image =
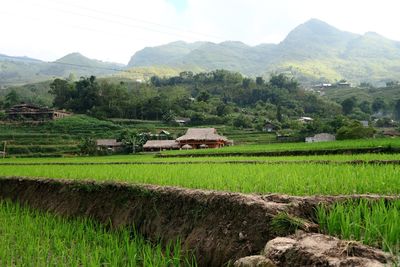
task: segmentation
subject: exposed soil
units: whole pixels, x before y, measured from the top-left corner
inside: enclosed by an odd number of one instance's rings
[[[269,241],[261,255],[245,257],[235,262],[234,267],[264,266],[273,267],[300,266],[327,266],[337,267],[342,266],[365,267],[377,267],[392,266],[394,260],[392,256],[377,249],[372,248],[353,241],[345,241],[332,237],[321,234],[299,232],[294,235],[286,237],[279,237]]]
[[[49,211],[60,215],[73,217],[88,216],[102,223],[115,227],[135,226],[137,231],[151,240],[156,241],[161,240],[166,241],[180,238],[184,247],[193,251],[200,266],[222,266],[245,256],[259,254],[263,249],[266,243],[279,235],[270,224],[274,216],[283,212],[301,218],[304,222],[302,229],[312,232],[318,232],[318,226],[312,222],[315,206],[322,202],[327,204],[352,198],[362,198],[379,199],[383,196],[369,196],[295,197],[283,195],[249,195],[234,193],[176,188],[147,185],[136,185],[120,183],[107,183],[45,179],[34,179],[19,177],[4,178],[0,177],[0,199],[9,199],[23,203],[40,210]],[[387,199],[395,199],[389,195]],[[288,235],[293,233],[288,230]]]

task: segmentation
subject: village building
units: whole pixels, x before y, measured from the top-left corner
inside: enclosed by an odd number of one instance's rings
[[[118,152],[123,150],[124,148],[124,146],[122,142],[119,142],[115,139],[97,139],[96,142],[96,146],[98,151],[99,151]]]
[[[186,134],[176,139],[182,148],[185,145],[190,145],[193,149],[208,148],[219,148],[229,144],[229,142],[227,138],[218,134],[215,128],[189,128],[186,133]]]
[[[224,146],[233,145],[233,141],[229,140],[225,137],[218,134],[215,128],[189,128],[186,133],[186,134],[180,137],[175,140],[149,140],[145,143],[143,147],[144,151],[160,151],[164,150],[187,149],[198,149],[215,148],[219,148]]]
[[[275,124],[272,122],[268,120],[267,119],[264,125],[263,130],[265,132],[270,132],[272,133],[277,131],[279,127]]]
[[[146,151],[154,151],[171,150],[175,150],[180,149],[180,147],[179,143],[175,140],[148,140],[143,146],[143,150]]]
[[[314,119],[310,117],[300,117],[298,120],[299,122],[304,123],[309,123],[313,121]]]
[[[40,107],[30,104],[23,103],[21,104],[15,105],[6,111],[6,119],[11,120],[17,120],[40,121],[53,120],[72,115],[65,111],[50,109],[46,107]]]
[[[181,126],[183,126],[189,123],[191,120],[190,118],[178,117],[173,121]]]
[[[309,143],[316,142],[322,142],[335,141],[336,139],[334,135],[327,133],[319,133],[321,134],[317,134],[311,137],[307,137],[305,138],[305,142]]]

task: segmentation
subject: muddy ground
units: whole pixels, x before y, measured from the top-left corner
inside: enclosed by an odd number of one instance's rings
[[[259,254],[264,248],[267,242],[282,235],[282,229],[276,230],[271,224],[275,215],[283,213],[302,219],[303,225],[299,227],[305,232],[318,232],[318,226],[313,222],[314,214],[314,208],[320,203],[332,203],[352,198],[362,198],[377,199],[382,197],[375,195],[297,197],[282,195],[249,195],[214,191],[196,190],[148,185],[136,185],[120,183],[107,183],[45,179],[35,179],[19,177],[0,177],[0,199],[8,199],[26,204],[33,208],[52,212],[60,215],[73,217],[86,216],[113,227],[124,227],[134,225],[137,231],[150,240],[157,241],[161,239],[165,241],[174,240],[179,237],[184,247],[193,251],[200,266],[222,266],[233,262],[242,257]],[[294,229],[287,229],[286,235],[294,234]],[[394,199],[389,195],[386,199]]]

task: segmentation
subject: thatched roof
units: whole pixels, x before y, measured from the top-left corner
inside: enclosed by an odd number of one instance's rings
[[[159,149],[178,148],[179,148],[179,143],[174,140],[148,140],[143,146],[143,148],[147,148],[152,149],[150,148]]]
[[[223,136],[217,134],[217,132],[215,128],[189,128],[186,133],[186,134],[178,138],[177,137],[177,141],[198,140],[217,141],[221,140],[223,141],[227,141],[227,138]]]
[[[182,145],[182,149],[192,149],[193,147],[188,144],[187,144],[183,146]]]
[[[116,147],[124,145],[121,143],[123,142],[117,142],[117,140],[115,139],[97,139],[96,141],[96,145],[99,146],[112,147]]]

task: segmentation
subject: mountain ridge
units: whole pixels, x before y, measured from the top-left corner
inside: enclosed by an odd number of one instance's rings
[[[400,80],[400,42],[391,40],[373,32],[367,32],[363,34],[357,34],[341,30],[318,19],[311,19],[295,27],[279,44],[262,44],[251,46],[239,41],[230,40],[218,43],[204,41],[191,43],[178,41],[158,46],[144,48],[133,55],[127,65],[90,59],[77,52],[71,53],[50,63],[25,57],[12,57],[0,54],[0,85],[9,84],[15,82],[29,82],[46,78],[65,77],[72,73],[77,77],[91,75],[108,75],[113,74],[119,69],[131,69],[132,73],[137,69],[143,70],[147,68],[158,69],[162,68],[171,69],[179,69],[197,72],[223,69],[239,72],[248,76],[267,76],[272,72],[283,72],[296,78],[302,83],[311,85],[320,82],[333,82],[344,79],[354,83],[367,82],[374,84],[382,84],[390,80]]]

